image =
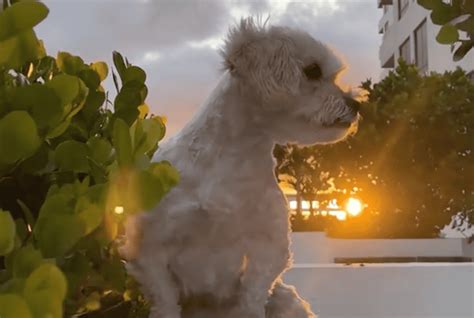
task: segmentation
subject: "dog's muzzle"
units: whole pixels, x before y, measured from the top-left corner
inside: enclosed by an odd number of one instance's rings
[[[360,103],[356,100],[352,98],[348,97],[344,97],[344,101],[346,109],[348,109],[348,111],[344,113],[345,114],[337,118],[331,123],[325,124],[326,127],[333,127],[348,128],[356,122],[360,116],[359,115]]]

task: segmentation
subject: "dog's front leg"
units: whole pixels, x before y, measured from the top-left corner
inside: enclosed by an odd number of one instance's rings
[[[249,241],[249,247],[247,257],[247,265],[242,275],[237,310],[241,313],[241,317],[256,318],[265,318],[265,307],[269,294],[274,283],[287,266],[289,261],[290,256],[288,248],[288,239],[283,239],[280,243],[270,239],[264,240],[257,239],[253,241]]]
[[[163,260],[159,261],[152,257],[148,256],[135,262],[135,268],[128,268],[133,275],[142,286],[146,297],[151,301],[152,305],[150,316],[150,318],[181,318],[181,309],[178,304],[179,300],[179,290],[168,269],[167,263]]]

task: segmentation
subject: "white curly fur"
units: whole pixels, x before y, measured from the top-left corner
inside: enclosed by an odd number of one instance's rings
[[[128,268],[141,284],[146,295],[153,303],[152,318],[203,318],[304,318],[315,317],[308,305],[297,294],[294,288],[284,285],[280,280],[283,272],[290,266],[288,209],[286,200],[275,179],[272,152],[275,143],[296,142],[302,144],[329,143],[342,139],[355,129],[358,117],[357,113],[343,102],[346,95],[333,81],[344,65],[330,49],[304,32],[282,27],[268,27],[248,18],[231,30],[223,50],[225,70],[220,82],[192,120],[175,136],[159,148],[156,159],[170,161],[180,172],[181,180],[151,213],[129,220],[127,231],[128,242],[121,251],[129,259]],[[308,80],[301,69],[312,63],[319,63],[323,74],[320,80]]]

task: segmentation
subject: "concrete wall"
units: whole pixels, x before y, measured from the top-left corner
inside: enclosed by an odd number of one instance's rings
[[[284,276],[285,282],[296,286],[300,295],[309,302],[322,318],[474,318],[474,263],[418,263],[349,265],[331,264],[335,257],[425,256],[473,256],[474,244],[468,244],[466,239],[423,239],[401,240],[345,240],[328,238],[321,232],[292,233],[292,249],[295,264]]]
[[[437,257],[473,257],[473,250],[474,243],[468,245],[466,239],[457,238],[447,239],[350,239],[337,239],[327,238],[324,232],[300,232],[292,234],[292,243],[291,248],[294,254],[294,260],[296,264],[333,263],[335,258],[341,258],[382,257]]]
[[[474,318],[474,295],[473,291],[474,281],[474,267],[473,263],[449,264],[377,264],[367,265],[363,267],[332,264],[297,266],[286,273],[284,278],[285,282],[296,286],[299,294],[309,302],[321,318],[436,318]]]

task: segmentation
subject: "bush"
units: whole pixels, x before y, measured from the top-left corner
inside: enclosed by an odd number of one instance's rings
[[[126,274],[123,261],[117,251],[117,237],[127,215],[151,210],[178,181],[177,171],[167,162],[152,163],[151,159],[165,133],[163,117],[148,115],[146,75],[142,69],[131,64],[115,51],[113,57],[116,73],[111,73],[118,93],[112,104],[102,85],[109,72],[105,62],[85,63],[80,57],[60,51],[55,58],[47,55],[42,42],[37,39],[33,27],[46,18],[49,9],[41,2],[21,1],[6,7],[0,14],[0,256],[3,260],[0,270],[0,318],[87,316],[100,312],[100,316],[123,317],[146,316],[147,306],[134,281]]]

